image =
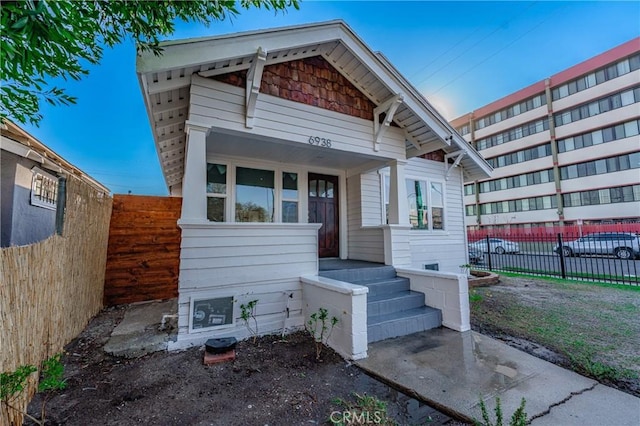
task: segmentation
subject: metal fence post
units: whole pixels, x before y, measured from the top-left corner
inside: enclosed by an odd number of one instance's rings
[[[488,263],[488,267],[489,271],[492,271],[492,262],[490,246],[490,241],[489,236],[487,233],[486,240],[487,247]]]
[[[566,279],[566,271],[565,258],[564,254],[563,245],[562,235],[563,234],[559,233],[557,235],[557,239],[559,250],[560,259],[561,275],[563,279]]]

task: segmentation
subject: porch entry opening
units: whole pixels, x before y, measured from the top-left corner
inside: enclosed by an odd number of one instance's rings
[[[329,257],[339,257],[339,206],[338,183],[338,176],[332,176],[309,173],[308,177],[309,187],[308,207],[309,215],[309,223],[323,223],[318,232],[318,254],[320,258]]]

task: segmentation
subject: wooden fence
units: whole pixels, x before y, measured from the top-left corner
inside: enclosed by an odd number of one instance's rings
[[[63,236],[55,235],[33,245],[4,248],[0,250],[0,372],[10,372],[22,365],[39,365],[44,360],[61,351],[66,344],[83,330],[91,317],[98,313],[102,306],[104,277],[108,231],[112,202],[109,196],[74,178],[69,178],[67,182],[67,197]],[[28,387],[21,397],[13,401],[13,406],[24,411],[37,387],[37,376],[34,372],[30,378]],[[22,425],[22,415],[0,403],[0,425]]]
[[[108,245],[104,297],[105,306],[177,297],[181,232],[177,225],[180,214],[182,198],[123,195],[116,195],[114,199]]]

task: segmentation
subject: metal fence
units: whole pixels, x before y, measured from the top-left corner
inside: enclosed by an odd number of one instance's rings
[[[560,277],[558,278],[608,282],[632,285],[640,285],[640,236],[628,228],[621,231],[596,229],[591,229],[587,232],[569,227],[562,229],[555,227],[552,234],[548,229],[512,232],[468,231],[470,261],[474,268],[487,270]]]

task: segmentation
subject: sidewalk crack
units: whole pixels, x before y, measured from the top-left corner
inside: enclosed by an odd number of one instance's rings
[[[544,416],[550,413],[551,409],[555,407],[563,404],[567,402],[574,397],[582,394],[592,390],[600,383],[596,382],[591,386],[578,391],[572,392],[565,398],[558,402],[552,404],[544,411],[533,416],[528,419],[527,424],[531,424],[533,420]]]

